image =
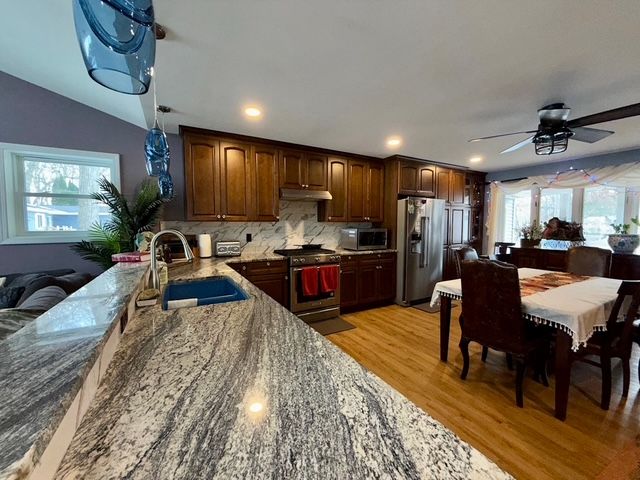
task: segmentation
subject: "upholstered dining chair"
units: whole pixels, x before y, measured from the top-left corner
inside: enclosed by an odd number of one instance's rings
[[[461,278],[461,266],[464,261],[470,261],[477,260],[480,258],[476,250],[472,247],[468,246],[465,246],[455,250],[455,262],[457,278]]]
[[[568,249],[567,262],[567,272],[580,275],[607,277],[609,276],[611,264],[611,251],[595,247],[580,246]]]
[[[609,408],[611,393],[611,358],[620,358],[622,362],[623,376],[623,398],[628,395],[630,383],[630,361],[633,339],[633,324],[636,319],[640,305],[640,281],[623,281],[618,291],[618,295],[606,324],[606,331],[596,332],[588,341],[586,345],[572,354],[571,360],[580,360],[601,368],[602,376],[601,408],[605,410]],[[586,358],[588,356],[597,356],[601,359],[599,363]],[[628,301],[626,311],[621,312]]]
[[[469,368],[469,355],[468,346],[471,341],[511,355],[516,365],[516,402],[519,407],[523,407],[523,383],[526,365],[534,364],[536,376],[542,376],[542,383],[548,386],[545,365],[549,350],[550,337],[548,329],[536,326],[523,318],[518,271],[516,266],[501,262],[484,259],[462,262],[462,297],[461,334],[460,347],[464,362],[461,378],[466,379]]]

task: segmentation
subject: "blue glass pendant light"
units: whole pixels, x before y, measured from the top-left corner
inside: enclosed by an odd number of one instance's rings
[[[156,41],[153,20],[153,11],[150,0],[73,0],[74,17],[76,32],[87,71],[95,81],[110,89],[123,93],[139,95],[147,92],[150,84],[155,57]],[[115,4],[122,8],[114,8]]]
[[[103,0],[113,8],[117,10],[122,14],[142,25],[147,26],[153,26],[154,22],[154,11],[153,9],[152,0]]]
[[[174,186],[173,181],[171,176],[168,172],[164,172],[159,175],[158,180],[158,184],[161,198],[164,200],[171,200],[174,196]]]
[[[165,132],[160,128],[156,119],[153,127],[148,132],[146,136],[144,149],[145,151],[147,173],[151,176],[158,176],[164,172],[168,172],[170,160],[170,153],[167,138]]]

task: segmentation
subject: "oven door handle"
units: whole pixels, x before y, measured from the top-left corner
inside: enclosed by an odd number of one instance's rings
[[[291,268],[292,272],[302,271],[302,270],[310,268],[314,268],[318,269],[321,267],[317,266],[308,266],[310,267],[295,268]]]

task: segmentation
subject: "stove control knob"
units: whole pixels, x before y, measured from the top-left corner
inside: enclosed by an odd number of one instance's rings
[[[300,258],[299,261],[299,263],[306,263],[306,259],[304,258]]]
[[[295,264],[299,263],[299,260],[297,258],[293,258],[295,259],[292,259],[292,263]]]

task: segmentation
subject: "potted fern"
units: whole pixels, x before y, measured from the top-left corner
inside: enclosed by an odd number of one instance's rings
[[[629,232],[630,224],[610,224],[615,233],[608,235],[608,243],[609,245],[615,253],[631,253],[637,249],[640,244],[640,235],[636,234],[630,234]],[[640,226],[640,221],[638,217],[631,218],[631,222],[637,226]]]
[[[149,181],[142,182],[137,189],[133,202],[130,203],[113,183],[102,177],[98,182],[100,189],[90,197],[107,205],[111,214],[111,219],[104,223],[96,222],[89,228],[89,241],[84,240],[70,247],[85,259],[92,261],[107,269],[113,265],[111,258],[112,254],[136,250],[136,238],[139,234],[153,230],[160,216],[163,203],[157,185]]]

